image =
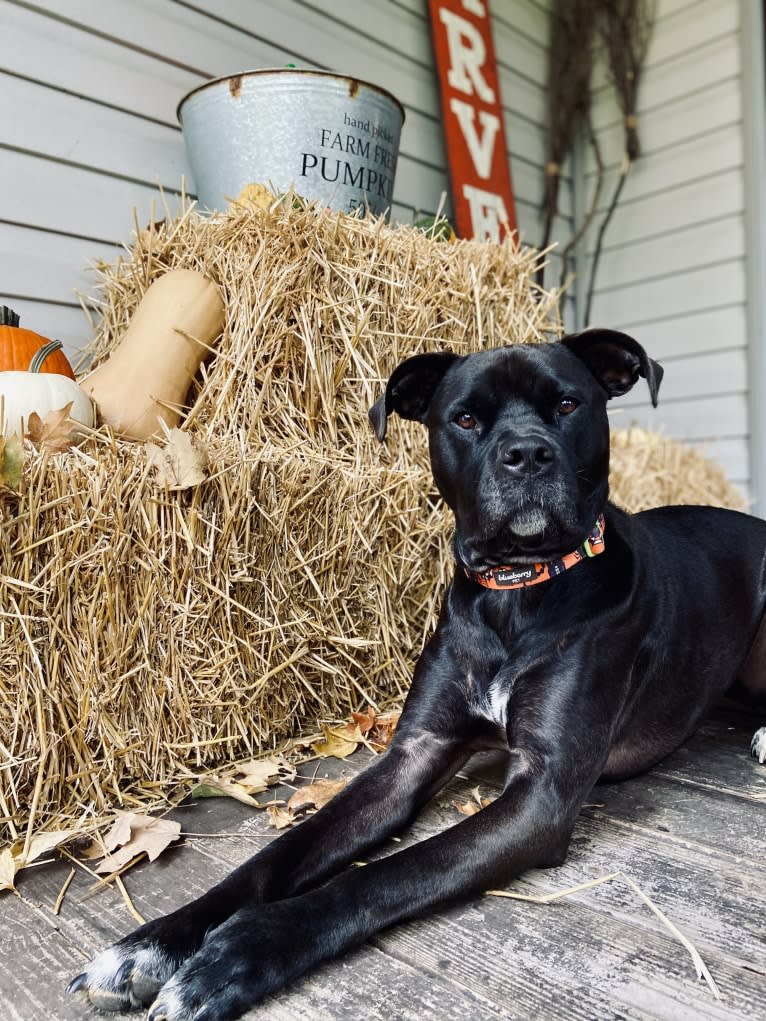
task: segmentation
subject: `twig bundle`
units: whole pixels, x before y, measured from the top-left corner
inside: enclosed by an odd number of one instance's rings
[[[632,164],[640,156],[637,113],[638,93],[653,28],[656,11],[656,0],[602,0],[603,10],[600,32],[606,53],[610,74],[617,99],[624,116],[624,153],[618,177],[609,203],[598,230],[591,264],[585,311],[584,322],[589,325],[598,267],[605,235],[618,204]]]
[[[392,423],[388,448],[378,445],[365,416],[399,358],[443,345],[462,351],[509,342],[536,342],[555,326],[552,295],[535,294],[536,253],[466,241],[444,245],[416,231],[320,210],[282,207],[269,211],[240,208],[205,219],[190,210],[174,221],[138,234],[129,257],[99,269],[101,318],[89,354],[98,362],[117,344],[149,283],[171,267],[199,268],[222,286],[229,314],[224,334],[195,387],[185,429],[208,452],[208,480],[177,493],[159,483],[146,449],[99,430],[81,448],[53,455],[26,447],[24,487],[16,500],[0,502],[0,844],[40,829],[75,829],[116,804],[132,807],[173,796],[192,771],[272,749],[323,720],[346,718],[351,710],[400,700],[435,613],[449,570],[450,517],[434,496],[422,429],[410,423]],[[674,498],[684,499],[684,477],[676,477]],[[717,479],[710,499],[726,499]]]
[[[633,161],[641,154],[637,126],[637,102],[639,89],[656,13],[656,0],[604,0],[604,17],[600,27],[600,31],[616,96],[624,117],[625,149],[628,160]]]
[[[559,206],[560,180],[563,166],[570,153],[578,131],[590,123],[591,94],[590,89],[594,41],[599,14],[599,5],[590,0],[554,0],[550,21],[547,91],[546,158],[542,210],[544,222],[541,248],[547,248]],[[543,284],[544,267],[540,267],[538,283]]]

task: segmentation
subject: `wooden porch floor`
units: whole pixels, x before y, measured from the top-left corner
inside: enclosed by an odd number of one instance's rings
[[[624,882],[613,881],[548,905],[486,897],[431,917],[396,927],[342,960],[325,966],[246,1015],[250,1021],[444,1021],[448,1019],[661,1019],[707,1021],[766,1018],[766,770],[747,755],[753,722],[722,711],[684,748],[643,778],[596,788],[578,823],[567,862],[562,867],[527,874],[511,888],[524,893],[548,893],[622,869],[696,946],[721,990],[720,1003],[696,976],[689,954]],[[18,896],[6,895],[0,905],[0,1010],[7,1021],[70,1021],[101,1016],[64,992],[67,982],[94,952],[134,927],[121,896],[113,890],[91,893],[89,877],[79,874],[68,891],[59,917],[51,910],[70,866],[62,862],[30,870],[20,877]],[[135,867],[124,879],[136,907],[147,919],[168,911],[204,889],[275,836],[262,814],[230,800],[204,800],[174,813],[190,837],[153,864]],[[403,844],[460,821],[453,802],[464,802],[478,782],[485,795],[494,794],[493,773],[486,763],[473,763],[469,777],[459,779],[430,805]],[[367,753],[342,762],[323,763],[318,775],[347,775],[361,769]],[[316,764],[302,770],[310,779]]]

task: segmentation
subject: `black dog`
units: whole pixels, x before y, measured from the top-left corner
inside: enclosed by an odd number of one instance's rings
[[[456,519],[454,581],[448,590],[436,632],[421,657],[392,747],[321,811],[275,841],[196,902],[145,925],[98,956],[70,988],[85,990],[93,1003],[111,1010],[151,1003],[150,1019],[224,1021],[324,960],[340,954],[388,925],[505,883],[528,867],[561,863],[582,804],[598,778],[624,778],[651,767],[689,737],[709,708],[726,692],[739,692],[756,701],[766,699],[766,522],[735,512],[694,507],[668,507],[630,516],[607,502],[609,443],[606,402],[645,377],[654,403],[663,371],[631,337],[596,329],[543,346],[518,346],[461,357],[445,353],[413,357],[397,368],[370,417],[381,441],[391,411],[428,426],[434,479]],[[504,791],[496,801],[452,829],[359,869],[343,867],[405,826],[475,750],[500,745],[511,754]],[[762,730],[753,741],[754,754],[766,743]]]

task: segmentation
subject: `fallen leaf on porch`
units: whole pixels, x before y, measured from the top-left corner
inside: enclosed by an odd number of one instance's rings
[[[462,804],[455,801],[451,804],[462,814],[468,816],[474,815],[491,804],[494,799],[481,796],[480,789],[478,786],[471,791],[472,799]]]
[[[351,719],[352,725],[357,727],[362,735],[367,735],[370,730],[375,726],[376,720],[376,713],[372,706],[368,706],[367,713],[362,713],[352,712]]]
[[[312,810],[319,810],[347,785],[348,779],[333,780],[329,779],[319,779],[308,785],[297,790],[289,799],[287,805],[288,811],[293,818]]]
[[[26,435],[38,449],[44,448],[52,452],[62,452],[70,449],[73,444],[81,438],[76,421],[70,418],[70,413],[74,402],[70,401],[67,405],[59,409],[53,410],[47,413],[44,419],[36,412],[32,412],[29,416]]]
[[[149,860],[153,861],[174,841],[179,837],[181,830],[180,823],[164,818],[147,816],[131,812],[118,811],[115,823],[104,839],[104,850],[109,852],[94,870],[99,874],[111,873],[119,870],[139,856],[146,854]]]
[[[222,797],[230,797],[252,807],[259,808],[264,807],[249,793],[249,788],[225,778],[210,776],[203,782],[195,786],[190,792],[190,796],[194,799]]]
[[[293,819],[287,811],[278,804],[274,803],[265,805],[267,813],[269,825],[279,830],[292,825]]]
[[[16,862],[10,848],[5,848],[0,854],[0,891],[15,889],[14,881],[17,870]]]
[[[261,808],[265,807],[263,803],[257,801],[254,796],[280,783],[289,782],[295,778],[296,768],[281,757],[273,757],[265,759],[249,760],[237,764],[223,775],[215,774],[207,775],[190,791],[192,798],[231,797],[252,807]]]
[[[332,757],[344,759],[354,752],[362,739],[357,727],[351,734],[347,727],[334,728],[322,725],[322,732],[323,736],[321,740],[312,742],[311,747],[315,754],[321,757]]]
[[[285,808],[281,807],[281,803],[274,802],[260,806],[266,808],[269,825],[277,829],[282,829],[299,822],[305,814],[313,814],[324,806],[347,785],[349,779],[320,779],[298,789],[289,799]]]
[[[259,793],[279,783],[288,782],[294,779],[296,774],[296,769],[285,760],[281,758],[269,758],[267,759],[252,760],[237,764],[231,774],[239,778],[238,782],[252,794]]]
[[[368,739],[374,750],[379,752],[385,750],[390,743],[393,737],[401,715],[401,711],[397,710],[376,718],[374,725],[368,735]]]
[[[14,434],[9,437],[0,436],[0,496],[16,496],[20,490],[23,473],[23,446],[18,435]]]
[[[203,446],[193,439],[190,434],[177,428],[168,431],[166,444],[163,448],[152,442],[144,444],[149,465],[156,469],[156,479],[158,483],[172,490],[182,490],[198,485],[206,479],[208,462],[207,453]]]
[[[463,815],[470,816],[474,815],[481,811],[481,807],[474,802],[470,801],[461,804],[453,800],[453,807]]]
[[[25,855],[23,839],[18,840],[10,847],[4,849],[0,854],[0,890],[14,890],[15,876],[20,870],[36,861],[45,854],[57,848],[71,838],[73,834],[73,830],[60,830],[40,833],[33,836],[30,841]]]

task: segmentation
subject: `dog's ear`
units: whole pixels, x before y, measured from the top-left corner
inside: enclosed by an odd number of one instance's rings
[[[424,422],[432,397],[448,369],[460,356],[447,352],[415,355],[404,361],[395,369],[388,382],[385,393],[369,410],[368,416],[378,438],[382,442],[386,437],[388,416],[395,411],[402,418]]]
[[[641,375],[647,382],[653,406],[657,407],[657,396],[663,373],[661,365],[649,357],[641,345],[627,334],[607,329],[592,328],[562,337],[561,341],[584,362],[606,390],[609,398],[621,395],[629,391]]]

